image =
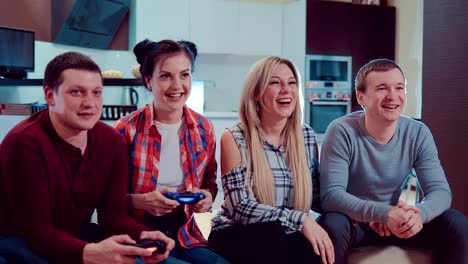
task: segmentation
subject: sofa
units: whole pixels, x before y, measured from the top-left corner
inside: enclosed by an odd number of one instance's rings
[[[390,245],[388,246],[370,246],[357,248],[353,248],[349,256],[349,264],[428,264],[433,263],[432,251],[420,248],[404,248],[397,246]],[[422,192],[415,176],[414,169],[412,172],[403,183],[401,188],[402,192],[399,198],[410,204],[414,204],[419,201]],[[195,214],[196,220],[204,236],[208,237],[211,228],[210,223],[211,218],[216,214],[216,210],[211,213]]]
[[[403,248],[396,246],[367,246],[369,247],[354,248],[351,253],[348,259],[349,264],[428,264],[433,263],[433,258],[432,253],[429,249]]]
[[[403,248],[396,246],[370,246],[366,247],[354,248],[349,257],[349,264],[429,264],[433,262],[432,258],[432,254],[430,250],[410,248]],[[207,238],[211,229],[210,222],[211,218],[217,213],[215,212],[209,213],[195,214],[196,220],[204,236]]]

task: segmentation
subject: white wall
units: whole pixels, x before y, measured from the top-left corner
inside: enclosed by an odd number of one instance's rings
[[[224,55],[218,54],[201,54],[197,63],[194,75],[194,79],[205,81],[205,110],[209,112],[233,112],[238,111],[241,90],[245,78],[252,64],[260,58],[255,56]]]
[[[404,70],[407,78],[407,105],[403,113],[408,116],[416,118],[421,118],[422,95],[422,59],[423,37],[423,14],[424,0],[393,0],[391,4],[397,8],[397,21],[396,30],[397,34],[396,41],[396,60]]]
[[[284,6],[283,13],[283,25],[282,56],[292,61],[296,66],[301,76],[301,82],[302,86],[300,92],[300,101],[303,112],[304,110],[304,100],[303,96],[304,92],[305,70],[306,40],[306,0],[298,0],[300,1],[293,2]],[[304,114],[302,116],[304,120]]]

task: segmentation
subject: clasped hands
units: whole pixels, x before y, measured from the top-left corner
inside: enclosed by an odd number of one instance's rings
[[[386,224],[375,222],[370,222],[369,225],[373,230],[381,236],[389,236],[393,234],[398,237],[404,239],[409,238],[413,236],[422,230],[423,224],[421,219],[420,210],[418,207],[411,205],[407,205],[404,201],[399,201],[397,206],[393,206],[388,214],[387,220]]]

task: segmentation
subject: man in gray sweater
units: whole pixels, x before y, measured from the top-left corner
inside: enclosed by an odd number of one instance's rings
[[[432,248],[437,263],[468,263],[468,221],[463,214],[450,208],[452,196],[445,174],[441,166],[434,140],[427,126],[420,122],[401,115],[406,103],[406,79],[402,70],[394,61],[379,58],[368,63],[361,68],[355,78],[357,99],[365,111],[355,112],[336,120],[328,127],[321,151],[321,195],[323,208],[327,213],[320,219],[334,244],[336,263],[347,263],[348,248],[355,247],[388,244]],[[402,184],[414,167],[424,194],[424,199],[416,205],[411,205],[399,200]]]

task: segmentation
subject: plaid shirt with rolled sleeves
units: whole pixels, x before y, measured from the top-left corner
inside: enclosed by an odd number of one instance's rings
[[[300,211],[294,210],[294,184],[291,172],[285,159],[286,155],[286,150],[284,146],[277,148],[271,144],[265,141],[263,146],[266,157],[272,170],[275,183],[275,206],[272,206],[259,203],[254,195],[250,193],[245,185],[245,176],[247,169],[247,149],[242,126],[243,125],[239,124],[230,129],[242,156],[242,162],[232,170],[221,177],[225,199],[220,211],[212,220],[212,230],[217,230],[237,224],[241,224],[246,225],[261,222],[279,221],[284,226],[287,233],[302,230],[303,220],[306,213]],[[313,193],[311,209],[316,212],[321,213],[322,211],[320,200],[320,185],[318,155],[318,147],[313,129],[304,124],[303,129],[307,163],[312,181],[312,189]]]
[[[124,137],[128,147],[129,159],[129,193],[146,193],[155,190],[158,182],[161,141],[161,136],[157,130],[154,118],[154,112],[153,103],[116,121],[115,127]],[[214,202],[218,189],[216,184],[217,170],[217,164],[215,157],[216,140],[212,124],[206,118],[187,107],[183,107],[184,118],[180,135],[180,146],[181,160],[184,183],[187,191],[191,191],[196,188],[209,190]],[[182,246],[188,248],[208,244],[197,225],[189,207],[185,205],[185,212],[189,221],[179,229],[178,239]],[[143,210],[132,209],[131,214],[143,223],[148,223]]]

